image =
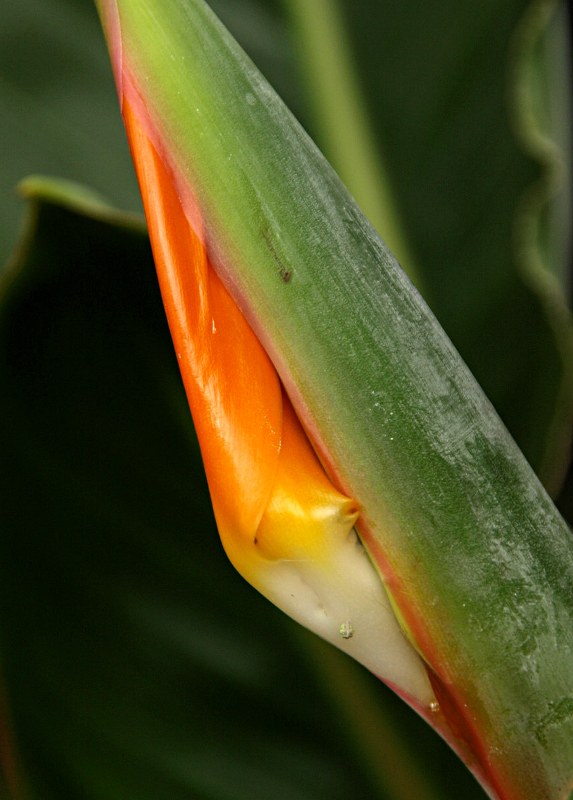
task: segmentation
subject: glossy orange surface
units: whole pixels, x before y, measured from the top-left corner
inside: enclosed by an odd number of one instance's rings
[[[145,208],[164,305],[201,449],[216,518],[223,543],[236,567],[257,585],[257,560],[317,556],[328,546],[324,534],[337,517],[351,525],[357,515],[357,505],[333,488],[302,429],[269,358],[209,262],[198,207],[189,208],[189,194],[185,199],[187,214],[177,194],[174,176],[155,148],[128,99],[124,98],[123,113]]]
[[[192,228],[176,193],[173,177],[140,124],[128,100],[124,99],[123,114],[142,194],[161,291],[178,360],[201,448],[215,512],[220,529],[233,529],[235,535],[253,537],[267,504],[275,477],[281,444],[282,412],[281,388],[275,370],[263,348],[210,265],[200,226],[200,215],[195,213]]]

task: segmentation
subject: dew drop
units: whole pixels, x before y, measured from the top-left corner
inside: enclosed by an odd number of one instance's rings
[[[339,633],[342,638],[347,639],[352,638],[354,633],[353,628],[351,623],[348,619],[340,625],[339,629]]]

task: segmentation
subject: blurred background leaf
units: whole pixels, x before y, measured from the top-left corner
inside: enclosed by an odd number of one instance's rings
[[[31,797],[387,798],[483,796],[441,744],[375,681],[299,631],[243,585],[224,560],[206,503],[205,486],[160,307],[146,239],[132,219],[119,219],[84,196],[85,219],[50,204],[36,207],[42,234],[33,240],[31,229],[3,282],[1,333],[2,590],[2,664],[7,700]],[[567,468],[571,431],[571,322],[566,300],[570,287],[568,164],[570,118],[565,11],[552,1],[496,0],[476,4],[325,0],[307,3],[320,22],[304,27],[296,0],[212,0],[213,7],[329,156],[384,236],[391,240],[396,231],[425,296],[530,460],[552,491],[557,492]],[[124,209],[140,208],[103,38],[90,0],[20,0],[4,7],[0,54],[0,260],[15,244],[23,211],[13,187],[28,172],[48,172],[88,184]],[[344,108],[356,108],[369,159],[365,177],[353,185],[353,141],[356,120]],[[319,52],[343,46],[342,77],[316,62]],[[389,230],[379,203],[370,192],[391,202]],[[572,509],[573,485],[567,484],[561,504]],[[10,736],[0,734],[0,750],[11,753]]]
[[[23,211],[15,195],[15,187],[25,175],[40,172],[82,182],[106,194],[120,207],[140,208],[138,191],[117,107],[117,99],[108,57],[94,5],[90,0],[24,0],[17,3],[4,3],[2,10],[3,23],[0,32],[0,101],[1,115],[0,138],[3,157],[0,161],[0,262],[5,261],[15,243]]]

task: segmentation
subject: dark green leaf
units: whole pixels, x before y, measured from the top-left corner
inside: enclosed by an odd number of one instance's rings
[[[85,182],[103,192],[118,204],[130,208],[140,208],[140,202],[123,130],[107,54],[95,8],[90,0],[23,0],[3,4],[0,37],[0,104],[2,123],[0,127],[0,188],[0,263],[4,263],[16,240],[21,214],[15,191],[16,184],[28,174],[36,172],[47,173]]]

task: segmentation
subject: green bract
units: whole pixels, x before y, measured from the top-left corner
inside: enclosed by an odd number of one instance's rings
[[[302,421],[332,478],[361,505],[360,532],[405,625],[426,661],[446,718],[474,754],[466,758],[499,798],[564,798],[573,781],[573,541],[569,530],[450,342],[328,164],[268,85],[201,0],[120,0],[99,3],[111,46],[120,93],[136,104],[158,149],[172,169],[191,223],[198,212],[206,228],[206,240],[213,264],[270,355]]]

